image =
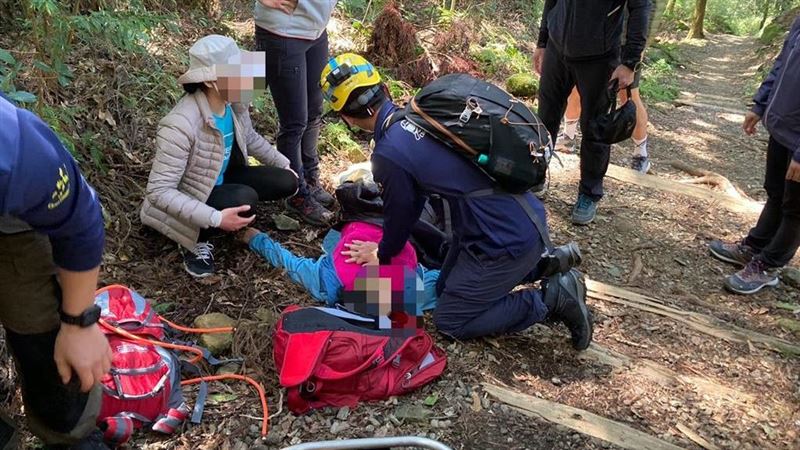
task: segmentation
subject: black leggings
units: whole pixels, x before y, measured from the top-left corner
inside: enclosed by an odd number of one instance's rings
[[[273,201],[289,197],[297,191],[298,185],[297,177],[290,170],[267,166],[241,166],[229,168],[224,175],[224,183],[214,187],[206,203],[210,206],[218,210],[245,205],[250,205],[252,209],[239,215],[247,218],[254,214],[258,201]],[[215,228],[201,230],[199,241],[207,241]]]

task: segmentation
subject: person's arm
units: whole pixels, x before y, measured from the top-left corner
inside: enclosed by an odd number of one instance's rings
[[[307,290],[311,296],[320,301],[328,303],[329,299],[322,282],[321,274],[322,258],[314,259],[299,256],[282,247],[280,243],[274,240],[267,234],[257,229],[250,227],[241,232],[239,236],[240,240],[269,263],[272,267],[285,270],[290,279]]]
[[[181,116],[175,116],[169,115],[159,125],[156,140],[156,155],[153,162],[145,193],[151,203],[177,217],[200,228],[219,227],[222,222],[222,212],[189,195],[182,192],[178,189],[179,184],[184,175],[190,154],[192,143],[191,139],[184,130],[191,129],[193,125]]]
[[[759,119],[763,116],[766,110],[769,98],[776,80],[779,78],[782,69],[786,58],[788,58],[790,38],[796,36],[800,31],[800,17],[794,23],[791,30],[784,41],[782,49],[775,61],[769,73],[760,86],[753,98],[754,104],[750,110],[757,115]]]
[[[549,33],[547,19],[548,14],[558,0],[545,0],[542,15],[537,42],[537,48],[546,48],[549,38]]]
[[[104,225],[97,195],[84,179],[75,162],[49,127],[31,113],[20,109],[18,115],[21,148],[10,184],[17,193],[9,203],[9,214],[23,220],[35,230],[49,236],[53,252],[53,259],[58,268],[58,279],[61,290],[61,310],[69,316],[79,316],[93,304],[103,249]],[[62,324],[54,347],[54,359],[63,382],[68,384],[74,372],[80,380],[82,391],[88,391],[109,370],[111,363],[111,352],[106,338],[97,324],[86,327]]]
[[[268,166],[272,166],[285,169],[289,169],[290,163],[288,159],[282,154],[268,141],[254,129],[250,115],[245,105],[238,104],[234,106],[238,112],[236,116],[244,130],[248,154],[253,156],[261,163]]]
[[[415,180],[407,171],[388,159],[378,154],[373,154],[372,160],[374,180],[382,185],[381,195],[384,203],[384,230],[383,237],[378,247],[378,260],[381,265],[389,264],[392,258],[400,253],[410,236],[414,225],[419,218],[424,207],[424,197],[418,191]]]
[[[628,15],[626,40],[622,50],[622,64],[635,71],[642,59],[642,55],[646,46],[648,31],[649,18],[651,11],[650,2],[655,0],[628,0],[627,5]]]

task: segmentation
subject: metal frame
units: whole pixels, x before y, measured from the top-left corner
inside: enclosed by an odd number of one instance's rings
[[[413,447],[434,450],[452,450],[450,447],[440,442],[425,438],[413,436],[403,436],[401,437],[368,438],[325,441],[303,443],[288,447],[283,448],[282,450],[352,450],[387,449],[397,447]]]

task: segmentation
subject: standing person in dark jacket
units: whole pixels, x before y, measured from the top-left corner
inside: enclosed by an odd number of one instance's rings
[[[100,406],[101,394],[99,382],[111,366],[111,352],[106,338],[97,325],[100,309],[93,304],[104,240],[104,223],[96,194],[83,178],[75,162],[49,127],[31,112],[17,108],[0,95],[0,246],[0,320],[6,332],[6,341],[15,360],[30,430],[52,448],[105,449],[95,423]]]
[[[319,75],[328,59],[328,39],[326,28],[338,0],[317,0],[309,1],[287,0],[255,0],[255,38],[257,50],[266,52],[266,78],[278,113],[280,128],[276,141],[277,149],[290,160],[291,167],[299,176],[299,189],[297,194],[287,201],[287,207],[297,213],[305,221],[314,225],[324,226],[332,220],[333,214],[329,209],[335,202],[334,198],[321,187],[319,175],[318,139],[320,131],[323,99],[318,83]]]
[[[520,331],[546,319],[564,322],[571,331],[573,346],[581,351],[589,345],[592,335],[591,316],[585,303],[585,287],[582,275],[574,270],[545,279],[543,290],[531,288],[511,292],[517,285],[537,280],[537,266],[544,251],[543,239],[517,199],[510,194],[501,193],[480,197],[467,197],[469,193],[492,188],[492,181],[475,165],[406,120],[384,127],[397,109],[374,66],[358,55],[344,54],[331,60],[322,74],[321,86],[334,111],[338,111],[346,123],[374,133],[375,147],[372,156],[374,178],[383,188],[384,233],[380,243],[359,241],[348,245],[349,262],[368,264],[386,264],[402,250],[423,210],[426,194],[439,194],[450,203],[454,240],[443,267],[437,287],[439,302],[433,319],[440,332],[462,339]],[[546,223],[544,206],[528,192],[522,200]]]
[[[762,121],[770,136],[767,151],[766,173],[764,185],[768,198],[756,225],[742,241],[735,243],[713,241],[710,245],[711,254],[721,260],[745,267],[738,272],[726,278],[723,285],[732,292],[742,294],[752,294],[767,286],[776,286],[778,282],[778,269],[789,263],[800,245],[800,19],[797,17],[772,68],[754,98],[754,105],[744,118],[743,129],[747,135],[755,134],[758,122]]]
[[[537,47],[534,56],[534,70],[541,75],[539,98],[539,115],[555,143],[559,126],[571,90],[576,85],[581,97],[581,128],[586,130],[591,119],[607,112],[610,102],[606,94],[610,81],[617,80],[619,90],[632,84],[645,47],[650,0],[546,0],[543,13]],[[589,224],[595,219],[597,204],[603,195],[603,182],[609,163],[610,145],[584,138],[580,152],[581,178],[577,200],[572,213],[572,222],[576,224]],[[621,45],[625,18],[623,8],[628,10],[625,46]]]

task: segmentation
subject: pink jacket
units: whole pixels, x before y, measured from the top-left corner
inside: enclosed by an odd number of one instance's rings
[[[333,265],[345,291],[353,290],[355,278],[364,270],[362,265],[346,262],[347,256],[341,254],[345,249],[345,243],[351,243],[355,240],[367,241],[379,243],[383,235],[383,229],[379,226],[363,222],[351,222],[344,226],[341,232],[341,238],[333,253]],[[400,253],[391,260],[391,266],[405,267],[415,272],[417,266],[417,259],[415,250],[407,241]],[[403,290],[403,277],[393,277],[393,290]],[[382,274],[386,269],[381,268]]]

